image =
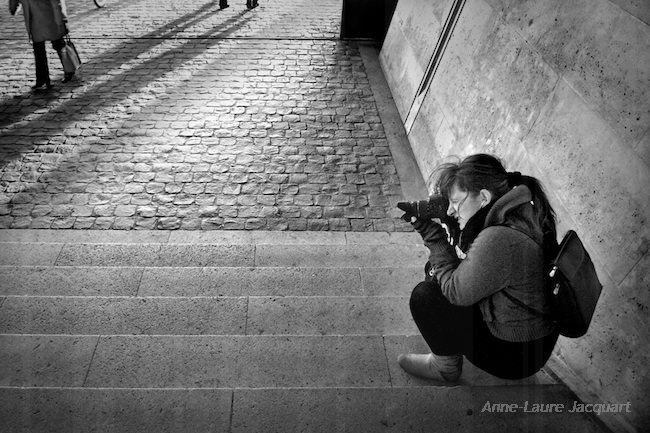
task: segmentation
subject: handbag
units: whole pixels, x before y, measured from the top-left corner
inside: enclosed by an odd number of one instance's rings
[[[602,285],[597,276],[593,262],[580,239],[575,231],[569,230],[561,242],[557,253],[551,261],[551,269],[549,275],[551,282],[551,300],[553,308],[553,312],[560,334],[566,337],[575,338],[583,336],[587,331],[595,310],[602,289]]]
[[[61,59],[64,71],[64,72],[69,73],[73,73],[78,70],[82,63],[79,56],[78,52],[74,44],[68,35],[66,35],[65,40],[65,46],[61,50]]]

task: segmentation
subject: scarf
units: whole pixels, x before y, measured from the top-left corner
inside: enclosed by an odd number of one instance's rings
[[[466,254],[470,250],[471,245],[478,235],[484,228],[485,220],[490,210],[495,202],[493,201],[486,206],[478,210],[467,222],[463,230],[461,231],[458,243],[460,250]]]

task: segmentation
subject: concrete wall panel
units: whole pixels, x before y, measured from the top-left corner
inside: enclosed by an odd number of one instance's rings
[[[455,33],[460,32],[462,43],[450,44],[426,97],[435,98],[453,127],[453,134],[460,154],[467,154],[472,148],[497,153],[507,159],[521,152],[518,144],[529,131],[546,103],[558,79],[558,75],[513,31],[503,24],[495,14],[491,14],[487,4],[480,2],[469,2],[462,14],[468,18],[459,20]],[[421,109],[422,123],[428,116],[428,112]],[[475,47],[471,54],[465,46]],[[474,40],[468,39],[467,35],[472,35]],[[435,165],[438,161],[429,161]],[[423,108],[427,105],[426,99]]]
[[[546,61],[559,73],[593,106],[624,140],[632,145],[640,140],[650,123],[650,27],[634,16],[607,0],[582,0],[567,2],[560,0],[553,0],[549,2],[511,2],[503,12],[505,21],[523,35],[526,41],[539,51]]]
[[[548,108],[524,143],[531,157],[546,175],[543,179],[550,191],[558,197],[572,218],[570,222],[577,230],[617,283],[621,282],[633,267],[648,250],[650,243],[650,235],[646,225],[650,217],[650,203],[647,199],[647,187],[650,183],[650,170],[620,139],[580,97],[567,83],[561,81]]]
[[[621,426],[634,426],[638,432],[650,431],[650,418],[643,414],[650,405],[650,379],[647,373],[647,367],[650,363],[650,328],[646,314],[637,314],[648,309],[648,289],[650,270],[650,260],[647,254],[628,276],[622,285],[618,286],[610,279],[603,279],[604,287],[590,330],[585,337],[578,339],[560,339],[556,348],[556,354],[573,374],[582,379],[579,386],[583,394],[593,394],[599,402],[620,403],[631,402],[632,412],[625,417],[618,416],[612,421]]]
[[[449,139],[438,140],[437,136],[441,129],[444,119],[444,115],[436,103],[435,97],[425,98],[420,109],[421,115],[417,116],[409,133],[408,137],[421,173],[423,178],[429,187],[427,180],[434,166],[432,162],[441,160],[441,153],[446,153],[445,147],[453,141],[453,136]]]
[[[397,88],[400,90],[394,95],[394,99],[398,112],[403,122],[406,118],[415,95],[416,91],[424,73],[424,68],[420,65],[414,52],[407,40],[400,26],[390,26],[383,47],[383,52],[402,53],[393,60],[385,64],[382,61],[382,66],[391,73],[386,75],[387,80],[392,88]]]
[[[380,61],[391,89],[399,89],[393,92],[396,105],[403,120],[406,118],[435,47],[451,5],[452,0],[437,1],[433,2],[426,0],[399,0],[380,54]]]
[[[453,36],[448,42],[443,59],[447,59],[451,57],[456,57],[462,59],[469,59],[478,48],[477,42],[481,41],[486,30],[493,21],[494,17],[493,10],[488,3],[483,0],[475,0],[466,2],[453,30]]]

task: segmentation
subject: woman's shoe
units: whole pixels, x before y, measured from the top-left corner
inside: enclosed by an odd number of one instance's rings
[[[64,75],[64,79],[61,81],[64,83],[66,83],[72,80],[75,74],[74,72],[65,72]]]
[[[50,89],[52,86],[51,82],[48,80],[46,81],[37,81],[32,87],[33,90],[38,90],[42,88],[44,86],[48,89]]]
[[[448,382],[457,382],[462,374],[463,355],[440,356],[431,353],[429,354],[403,354],[399,355],[398,360],[399,365],[407,372],[412,375],[435,380],[443,379]]]

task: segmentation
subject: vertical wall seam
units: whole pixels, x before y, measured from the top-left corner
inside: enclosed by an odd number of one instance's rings
[[[386,367],[388,375],[389,385],[390,388],[393,388],[392,376],[390,370],[390,362],[388,357],[388,353],[386,345],[386,336],[382,334],[382,344],[383,346],[386,363]]]
[[[233,426],[234,410],[234,406],[235,388],[231,388],[231,397],[230,408],[229,421],[228,432],[231,433],[232,431]]]
[[[465,4],[467,0],[454,0],[454,1],[443,27],[424,74],[416,92],[414,99],[404,122],[407,135],[408,135],[418,115],[424,99],[426,98],[428,91],[442,59]]]
[[[244,335],[248,335],[248,320],[250,308],[250,296],[246,296],[245,318],[244,331]]]

